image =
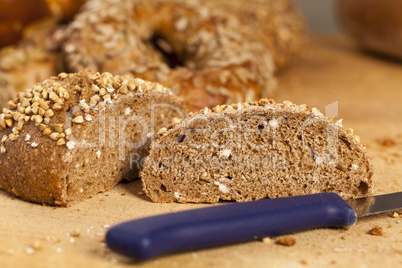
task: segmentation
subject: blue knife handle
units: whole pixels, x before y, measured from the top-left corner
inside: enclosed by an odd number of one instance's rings
[[[319,227],[348,226],[355,224],[357,216],[355,212],[339,195],[332,193],[321,193],[317,194],[273,199],[266,199],[241,203],[234,203],[161,215],[130,221],[114,226],[107,232],[106,239],[107,245],[113,250],[121,254],[141,260],[148,259],[159,255],[222,245],[246,241]]]

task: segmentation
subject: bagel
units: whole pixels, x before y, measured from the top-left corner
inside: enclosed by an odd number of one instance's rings
[[[274,72],[283,68],[299,54],[304,40],[304,28],[301,18],[292,7],[292,1],[256,0],[245,3],[239,0],[202,1],[168,0],[139,1],[125,0],[105,0],[101,1],[89,1],[71,25],[70,34],[64,46],[64,53],[68,71],[75,72],[84,68],[119,73],[130,73],[147,80],[158,81],[183,98],[189,110],[194,111],[204,107],[212,107],[219,104],[251,100],[264,96],[271,96],[275,88]]]
[[[78,72],[86,68],[101,72],[109,72],[117,74],[130,74],[143,79],[159,82],[184,99],[185,104],[189,111],[196,111],[206,106],[211,107],[221,104],[250,100],[271,96],[274,92],[276,84],[274,73],[281,70],[295,60],[300,53],[305,39],[304,23],[289,0],[255,0],[250,3],[245,4],[239,0],[233,1],[167,0],[88,0],[67,27],[61,26],[54,20],[46,26],[27,34],[25,29],[23,38],[15,47],[3,49],[0,53],[0,73],[4,73],[10,89],[22,91],[32,84],[61,72]],[[4,107],[7,100],[0,100],[0,108]],[[0,86],[7,83],[0,81]]]

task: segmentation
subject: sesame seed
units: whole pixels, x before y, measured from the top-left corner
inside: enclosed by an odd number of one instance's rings
[[[32,106],[32,113],[36,115],[38,114],[39,107],[38,106],[34,106],[33,108]]]
[[[35,142],[33,142],[32,141],[31,146],[35,148],[38,147],[39,143]]]
[[[99,149],[96,153],[97,158],[99,159],[101,155],[101,151]]]
[[[13,120],[11,119],[5,119],[5,122],[8,127],[12,127],[13,123]]]
[[[40,107],[38,109],[38,114],[43,117],[46,111]]]
[[[59,96],[62,97],[63,97],[66,92],[66,89],[62,86],[61,86],[56,90],[58,91],[56,91]]]
[[[86,114],[85,116],[85,120],[88,121],[92,121],[93,119],[93,118],[90,114]]]
[[[49,98],[54,101],[59,98],[57,94],[56,93],[52,91],[51,93],[50,91]]]
[[[66,144],[66,142],[64,138],[60,138],[57,142],[57,145],[60,146]]]
[[[7,152],[6,148],[2,145],[1,144],[0,149],[1,154],[3,154]]]
[[[31,137],[30,133],[29,135],[28,133],[25,138],[25,141],[29,141]]]
[[[43,120],[42,116],[38,115],[35,115],[34,117],[34,121],[37,123],[41,123]]]
[[[45,112],[44,117],[49,118],[54,116],[54,111],[51,109],[49,109]]]
[[[41,108],[45,110],[48,110],[50,108],[48,102],[44,101],[42,101],[40,105],[40,109]]]
[[[26,99],[22,102],[21,106],[25,108],[29,106],[30,106],[30,101],[27,99]]]
[[[72,131],[71,128],[69,128],[65,130],[65,132],[66,136],[67,136],[71,135]]]
[[[59,139],[58,136],[59,133],[58,132],[54,132],[50,134],[49,137],[54,140],[58,140]]]
[[[52,100],[56,103],[62,104],[63,102],[64,101],[60,98],[56,98],[58,99]]]
[[[58,76],[63,79],[67,78],[68,76],[68,74],[64,72],[63,72],[58,75]]]
[[[91,107],[96,106],[100,99],[99,95],[93,95],[95,96],[91,97],[90,101],[90,105]]]
[[[27,115],[31,114],[32,110],[31,106],[29,106],[25,109],[24,113]]]
[[[80,116],[75,117],[72,121],[72,122],[77,123],[79,124],[84,122],[84,120],[83,116],[80,115]]]
[[[44,124],[40,124],[39,127],[40,131],[44,131],[47,127],[48,126]]]
[[[20,135],[16,135],[13,133],[9,135],[10,140],[12,141],[16,140],[19,136]]]
[[[6,122],[4,118],[0,119],[0,127],[4,129],[5,127],[6,129]]]
[[[9,108],[12,109],[16,109],[17,107],[17,106],[11,99],[8,103]]]
[[[62,107],[61,103],[55,103],[52,107],[53,110],[57,111],[62,109]]]
[[[179,123],[182,121],[180,118],[176,117],[174,119],[173,117],[172,124],[175,125]]]
[[[50,128],[47,128],[43,130],[42,134],[46,136],[51,134],[52,132]]]
[[[18,121],[17,130],[22,130],[23,124],[24,126],[24,122],[25,121],[22,120]]]
[[[102,87],[99,91],[99,94],[102,96],[106,95],[107,91],[103,88]]]
[[[67,148],[70,149],[74,149],[76,145],[76,142],[72,141],[68,141],[66,144]]]

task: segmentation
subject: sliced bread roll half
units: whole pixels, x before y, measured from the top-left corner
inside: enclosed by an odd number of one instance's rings
[[[158,84],[126,76],[114,76],[109,73],[100,74],[89,71],[69,74],[62,73],[30,88],[8,103],[10,109],[4,109],[0,117],[0,188],[26,200],[45,204],[68,205],[93,195],[101,191],[106,191],[123,179],[131,180],[138,177],[143,158],[147,155],[150,144],[154,136],[154,131],[169,125],[175,116],[181,117],[185,112],[184,106],[169,90]]]
[[[149,156],[144,160],[144,168],[140,173],[144,191],[154,202],[217,202],[221,200],[247,201],[251,200],[309,194],[321,192],[336,192],[345,199],[370,195],[374,192],[373,169],[369,162],[364,146],[359,143],[360,137],[352,135],[352,130],[343,129],[340,122],[333,122],[324,116],[315,108],[309,110],[306,105],[297,106],[287,101],[282,104],[277,104],[272,100],[263,99],[258,102],[251,102],[226,106],[218,106],[211,110],[206,108],[182,121],[177,119],[174,126],[168,130],[161,130],[161,137],[152,144]]]

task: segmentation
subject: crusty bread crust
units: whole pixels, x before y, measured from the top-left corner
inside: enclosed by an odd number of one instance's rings
[[[167,89],[158,84],[126,76],[114,76],[109,73],[100,74],[89,71],[70,74],[62,73],[57,77],[52,77],[20,94],[18,98],[9,102],[10,109],[6,109],[0,116],[0,188],[26,200],[46,204],[69,205],[102,191],[106,191],[123,179],[131,180],[137,178],[143,160],[154,137],[154,131],[163,126],[168,126],[174,116],[183,116],[185,109],[179,100]]]
[[[334,122],[325,117],[315,108],[309,110],[306,105],[297,106],[288,101],[283,104],[277,104],[272,100],[263,99],[258,102],[253,102],[215,107],[212,111],[206,108],[184,120],[174,119],[175,124],[170,130],[164,129],[160,130],[161,137],[152,144],[150,153],[144,162],[144,168],[140,174],[144,191],[154,202],[216,202],[223,200],[247,201],[257,199],[309,194],[320,192],[334,192],[346,199],[366,196],[374,193],[373,170],[359,137],[352,134],[352,130],[343,129],[340,121]]]

